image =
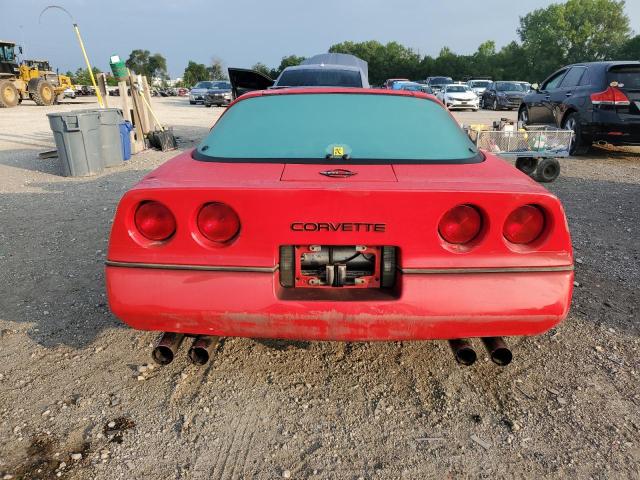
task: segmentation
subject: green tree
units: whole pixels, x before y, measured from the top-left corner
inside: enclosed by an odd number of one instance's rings
[[[214,80],[227,80],[228,78],[222,63],[220,59],[214,57],[211,62],[211,65],[207,69],[209,73],[209,79]]]
[[[75,73],[71,76],[72,82],[76,85],[86,85],[88,86],[92,84],[88,69],[82,68],[78,68]],[[96,67],[92,67],[93,75],[94,73],[94,78],[98,73],[102,73],[100,69]]]
[[[259,72],[267,76],[271,76],[271,69],[266,65],[264,63],[258,62],[252,66],[252,70]]]
[[[495,77],[495,63],[497,55],[495,42],[491,40],[482,43],[473,55],[473,72],[472,76],[482,76]]]
[[[128,59],[125,63],[127,67],[135,73],[147,76],[149,80],[155,78],[168,79],[166,59],[160,53],[151,54],[149,50],[136,49],[132,51]]]
[[[402,45],[397,42],[390,42],[384,45],[377,41],[372,40],[363,42],[354,42],[348,41],[330,46],[329,52],[351,54],[367,61],[369,69],[369,82],[373,85],[381,85],[387,78],[400,77],[415,78],[421,76],[420,55],[415,52],[411,49]]]
[[[272,69],[269,75],[271,78],[276,79],[285,68],[291,66],[296,66],[302,63],[305,59],[305,57],[293,55],[288,55],[290,56],[282,57],[279,67]]]
[[[532,65],[536,62],[530,62],[526,56],[523,47],[516,42],[512,41],[501,49],[492,60],[493,65],[492,78],[496,80],[516,80],[533,82],[540,81],[531,75]]]
[[[107,86],[118,86],[118,81],[113,75],[109,74],[107,74],[106,79]]]
[[[196,84],[198,81],[209,80],[209,72],[204,64],[200,64],[189,60],[188,65],[185,69],[183,76],[183,81],[186,86],[190,87]]]
[[[630,32],[629,19],[624,10],[625,0],[569,0],[563,4],[553,4],[546,8],[535,10],[521,18],[518,32],[526,55],[529,60],[530,74],[539,80],[561,66],[569,63],[604,60],[620,49],[629,39]]]
[[[443,47],[440,52],[434,63],[434,71],[436,75],[448,76],[454,79],[461,79],[467,77],[477,76],[477,75],[473,67],[473,56],[463,56],[455,54],[449,47]]]
[[[634,59],[636,60],[640,59],[640,35],[637,35],[631,38],[624,44],[621,47],[616,53],[615,58],[621,60],[630,60]]]

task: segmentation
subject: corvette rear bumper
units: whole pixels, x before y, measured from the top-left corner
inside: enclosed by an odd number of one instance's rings
[[[481,273],[415,273],[399,275],[397,288],[388,294],[381,291],[340,292],[344,298],[322,299],[316,291],[305,297],[296,296],[300,289],[284,289],[279,285],[277,272],[217,271],[202,271],[106,266],[106,274],[108,298],[112,312],[130,326],[136,329],[211,335],[293,339],[354,341],[444,339],[471,337],[529,335],[542,334],[565,318],[569,308],[573,284],[573,270]]]

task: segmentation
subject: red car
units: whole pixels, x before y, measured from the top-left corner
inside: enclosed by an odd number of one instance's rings
[[[215,336],[231,336],[353,341],[449,339],[459,362],[471,364],[477,356],[468,338],[481,337],[495,362],[506,365],[512,356],[500,336],[539,335],[557,324],[568,314],[573,284],[573,258],[570,236],[562,205],[556,197],[509,164],[488,152],[478,151],[445,108],[432,96],[417,92],[338,88],[304,88],[250,92],[232,103],[197,149],[182,153],[146,176],[120,200],[111,233],[106,270],[108,298],[113,313],[133,328],[166,332],[153,356],[161,363],[170,362],[185,335],[197,337],[190,353],[195,362],[207,361]]]

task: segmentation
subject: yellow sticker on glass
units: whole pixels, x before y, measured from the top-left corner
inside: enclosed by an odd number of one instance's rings
[[[333,156],[336,157],[342,157],[344,154],[344,147],[342,146],[334,146],[333,149]]]

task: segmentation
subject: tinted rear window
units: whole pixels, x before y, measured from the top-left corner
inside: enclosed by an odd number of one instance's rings
[[[524,87],[522,84],[514,82],[496,82],[495,85],[497,91],[525,92],[524,91]]]
[[[198,147],[194,157],[201,160],[218,161],[280,161],[292,163],[324,163],[328,161],[345,162],[336,152],[336,147],[349,157],[349,163],[395,163],[427,163],[431,162],[472,163],[482,160],[475,147],[445,109],[436,102],[422,98],[375,94],[355,94],[301,94],[267,95],[242,100],[230,108],[219,120],[209,134]]]
[[[586,67],[572,67],[564,77],[561,82],[560,87],[571,87],[579,85],[582,78],[586,71]]]
[[[631,66],[624,66],[612,67],[609,71],[607,76],[609,83],[615,81],[621,84],[621,88],[632,90],[640,89],[640,65],[636,66],[629,65]]]
[[[336,70],[324,69],[294,69],[283,72],[277,82],[277,86],[287,86],[291,87],[308,86],[362,87],[361,74],[357,71],[337,69]]]
[[[205,89],[213,88],[214,83],[209,81],[200,81],[202,82],[198,82],[193,88],[200,89]]]
[[[453,83],[453,82],[452,78],[448,77],[433,77],[430,82],[431,85],[445,85]]]
[[[446,89],[447,92],[456,92],[460,93],[462,92],[466,92],[470,89],[466,86],[460,85],[448,85]]]

